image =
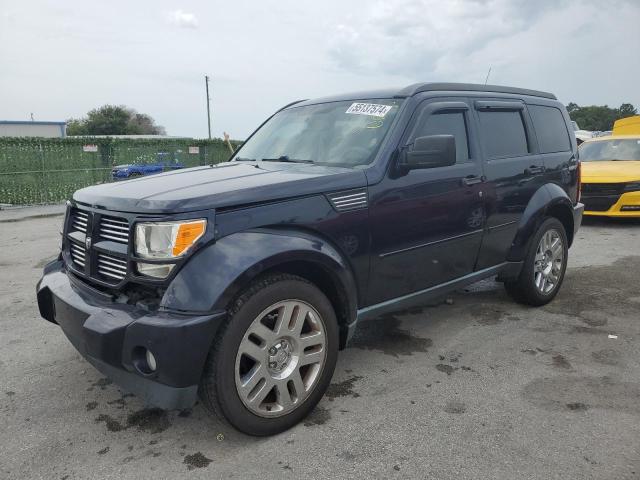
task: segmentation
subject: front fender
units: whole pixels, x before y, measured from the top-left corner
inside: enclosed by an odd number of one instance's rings
[[[530,200],[520,220],[517,232],[507,257],[507,261],[523,261],[528,250],[529,243],[545,217],[549,216],[553,212],[555,216],[562,216],[561,221],[570,221],[571,225],[567,229],[567,233],[571,238],[573,235],[573,205],[571,200],[567,194],[562,188],[555,184],[551,183],[544,185],[537,190]]]
[[[357,308],[357,289],[353,274],[349,265],[339,252],[329,243],[306,232],[273,230],[255,230],[236,233],[225,237],[198,252],[186,263],[170,284],[161,301],[161,308],[177,311],[196,312],[211,312],[225,310],[231,301],[235,297],[254,279],[263,272],[290,262],[307,262],[323,269],[345,294],[349,317],[354,319]]]

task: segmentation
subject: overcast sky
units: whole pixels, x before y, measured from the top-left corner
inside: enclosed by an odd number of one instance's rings
[[[36,120],[59,120],[82,116],[90,109],[105,104],[123,104],[149,114],[172,135],[206,137],[204,74],[212,76],[212,135],[221,136],[224,129],[241,140],[271,112],[290,101],[342,92],[404,85],[420,81],[448,81],[482,83],[491,65],[490,83],[553,91],[565,103],[618,105],[628,101],[640,108],[640,0],[457,0],[318,0],[311,2],[300,0],[169,1],[73,0],[56,1],[0,0],[0,119],[27,120],[32,111]]]

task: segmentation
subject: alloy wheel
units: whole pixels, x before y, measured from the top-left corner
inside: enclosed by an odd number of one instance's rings
[[[300,300],[287,300],[276,303],[264,310],[254,319],[241,340],[236,357],[235,368],[235,381],[237,392],[245,407],[258,416],[267,417],[277,417],[285,415],[296,409],[309,396],[319,379],[326,360],[326,331],[324,322],[317,310],[307,303]]]
[[[554,229],[550,229],[545,232],[540,240],[535,254],[534,275],[534,283],[538,291],[546,296],[555,289],[559,282],[563,267],[564,261],[564,249],[563,240],[559,232]]]

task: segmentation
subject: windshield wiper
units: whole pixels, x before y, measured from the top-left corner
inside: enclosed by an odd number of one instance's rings
[[[283,155],[277,158],[265,158],[261,159],[262,161],[269,162],[278,162],[299,163],[315,163],[311,160],[301,159],[292,159],[288,156],[287,155]]]
[[[247,158],[237,157],[232,160],[237,161],[256,161],[256,159],[254,158]]]

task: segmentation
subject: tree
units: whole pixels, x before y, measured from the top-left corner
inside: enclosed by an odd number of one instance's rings
[[[625,118],[631,116],[637,115],[637,110],[632,104],[628,103],[623,103],[618,110],[618,112],[620,116],[619,118]]]
[[[162,135],[166,134],[164,127],[155,125],[153,118],[146,114],[141,114],[134,111],[130,110],[131,115],[128,122],[127,127],[131,135],[132,134],[147,134]]]
[[[78,136],[87,135],[87,130],[85,124],[83,120],[75,119],[68,119],[67,121],[66,134],[72,136]]]
[[[67,135],[78,135],[163,135],[166,133],[164,127],[156,125],[152,117],[146,114],[137,113],[135,110],[124,106],[104,105],[105,106],[89,111],[86,117],[81,119],[69,119],[67,122]]]
[[[611,108],[606,105],[602,106],[579,106],[572,102],[567,105],[567,110],[571,119],[575,121],[581,129],[596,131],[607,131],[612,130],[614,122],[619,119],[628,117],[638,114],[636,109],[631,103],[624,103],[618,108]]]

